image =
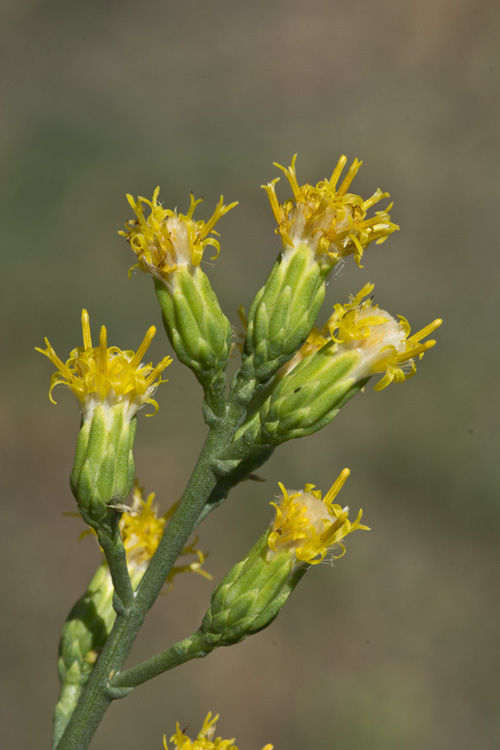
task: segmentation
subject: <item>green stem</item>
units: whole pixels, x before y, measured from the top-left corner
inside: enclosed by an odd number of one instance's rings
[[[58,746],[58,750],[86,750],[111,700],[125,695],[130,691],[126,688],[122,691],[109,689],[109,676],[120,672],[147,614],[160,592],[170,571],[196,525],[204,505],[217,484],[219,476],[214,467],[214,463],[224,447],[230,443],[242,417],[242,409],[235,406],[228,408],[226,419],[222,420],[209,433],[200,457],[176,512],[168,525],[164,535],[132,602],[126,603],[117,616],[116,622]]]
[[[98,541],[105,555],[111,575],[115,594],[114,601],[115,610],[130,607],[134,600],[134,592],[130,578],[127,562],[125,549],[119,528],[119,516],[114,509],[109,508],[109,512],[113,514],[110,519],[109,528],[97,528]]]
[[[265,446],[261,451],[249,456],[243,460],[234,472],[225,477],[221,477],[206,503],[197,522],[197,526],[214,510],[222,504],[227,498],[230,491],[241,482],[249,480],[260,481],[265,481],[256,476],[254,472],[262,466],[270,457],[274,450],[274,446]]]
[[[189,637],[175,644],[163,652],[133,667],[122,672],[112,679],[111,688],[133,688],[161,674],[190,660],[207,656],[215,648],[214,639],[199,631]]]

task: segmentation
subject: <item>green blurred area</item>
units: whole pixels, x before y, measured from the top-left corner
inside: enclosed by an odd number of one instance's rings
[[[221,194],[241,204],[220,221],[222,251],[216,262],[204,264],[226,312],[237,327],[236,307],[250,303],[280,249],[262,184],[277,176],[273,161],[287,164],[296,151],[299,180],[315,182],[330,174],[340,154],[365,160],[353,188],[366,198],[378,187],[390,191],[400,232],[367,251],[362,271],[351,260],[329,285],[324,313],[371,281],[380,306],[407,316],[415,330],[442,316],[437,347],[425,356],[414,379],[376,394],[370,385],[321,434],[283,446],[260,472],[266,483],[246,483],[200,528],[200,547],[211,552],[206,566],[217,578],[246,553],[272,515],[269,506],[280,480],[292,489],[311,481],[326,491],[345,465],[353,472],[338,501],[363,511],[372,532],[349,536],[345,558],[309,572],[275,623],[261,634],[155,680],[112,707],[93,743],[95,749],[161,748],[162,733],[172,734],[176,719],[194,735],[208,710],[221,713],[218,731],[246,750],[272,742],[278,750],[418,750],[422,748],[487,749],[500,747],[498,627],[498,411],[498,243],[495,225],[499,178],[499,7],[494,1],[439,0],[333,3],[326,0],[261,2],[48,2],[4,0],[0,5],[2,54],[0,138],[3,356],[1,400],[3,491],[2,732],[6,748],[48,748],[52,710],[57,698],[56,647],[61,624],[100,560],[92,540],[77,541],[83,523],[61,515],[75,510],[68,484],[79,414],[72,395],[56,391],[57,410],[47,400],[51,366],[33,350],[47,335],[63,360],[81,340],[81,307],[89,309],[94,336],[105,322],[111,344],[135,349],[152,322],[160,329],[151,351],[155,361],[168,351],[151,282],[138,271],[126,277],[134,258],[117,231],[132,214],[123,194],[150,196],[158,183],[165,206],[188,208],[190,191],[206,199],[196,215],[207,219]],[[140,480],[164,508],[180,496],[206,432],[200,416],[201,394],[191,374],[175,363],[159,393],[160,411],[153,420],[140,418],[135,462]],[[129,663],[152,655],[197,627],[209,601],[211,584],[194,575],[157,603]]]

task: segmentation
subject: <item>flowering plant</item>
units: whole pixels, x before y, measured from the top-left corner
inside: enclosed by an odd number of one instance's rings
[[[415,375],[416,363],[436,342],[427,338],[442,323],[437,319],[412,336],[406,318],[395,318],[372,301],[373,285],[367,284],[345,304],[337,303],[323,328],[315,326],[332,270],[350,254],[359,266],[367,246],[384,242],[398,227],[390,219],[392,204],[372,213],[373,207],[389,195],[378,190],[366,200],[348,191],[361,163],[355,160],[341,181],[346,159],[342,156],[329,179],[299,186],[294,157],[288,168],[277,165],[289,182],[293,197],[279,203],[275,179],[264,185],[283,245],[267,279],[250,307],[242,340],[234,343],[232,328],[201,266],[207,246],[220,251],[215,225],[236,203],[225,205],[222,196],[208,222],[193,219],[199,201],[192,196],[186,215],[161,206],[158,187],[151,200],[127,196],[136,218],[126,222],[123,234],[135,255],[138,268],[152,276],[167,336],[179,361],[192,370],[204,392],[203,414],[209,432],[181,501],[160,517],[151,494],[145,499],[136,480],[132,504],[128,505],[135,478],[133,451],[139,408],[148,405],[157,411],[156,391],[172,358],[167,355],[156,365],[141,362],[156,331],[151,327],[136,352],[108,346],[106,327],[101,328],[98,346],[93,346],[88,313],[82,312],[83,346],[73,350],[65,363],[46,339],[43,353],[55,368],[48,396],[58,384],[66,386],[76,395],[82,414],[70,484],[80,513],[99,543],[105,556],[82,597],[76,602],[62,630],[58,663],[61,689],[54,716],[54,750],[87,749],[109,705],[153,677],[223,646],[231,646],[271,624],[306,571],[327,558],[342,557],[348,533],[369,528],[361,523],[362,511],[351,521],[348,507],[334,503],[350,472],[345,468],[325,495],[311,483],[296,491],[279,482],[280,493],[270,501],[275,516],[251,549],[215,587],[201,625],[188,636],[141,663],[125,669],[125,662],[148,612],[163,588],[181,572],[194,571],[210,579],[203,552],[189,538],[204,518],[226,500],[231,489],[262,465],[282,442],[312,434],[331,422],[340,409],[376,375],[375,391]],[[195,741],[178,728],[169,741],[182,750],[237,750],[232,740],[213,739],[217,717],[208,714]],[[228,385],[226,369],[233,347],[241,351],[241,365]]]

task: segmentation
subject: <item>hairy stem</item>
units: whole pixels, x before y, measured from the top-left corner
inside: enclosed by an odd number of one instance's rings
[[[175,644],[163,652],[117,675],[112,681],[112,688],[133,688],[161,674],[190,660],[207,656],[215,647],[214,640],[199,630],[191,636]]]
[[[219,475],[215,468],[217,457],[230,442],[242,418],[242,408],[229,403],[225,419],[221,419],[210,431],[196,466],[177,509],[169,524],[132,601],[122,602],[123,606],[118,613],[114,626],[58,746],[58,750],[86,750],[99,724],[111,701],[130,692],[130,688],[111,688],[110,678],[121,671],[133,644],[148,612],[158,596],[170,571],[194,528],[207,501],[218,482]]]

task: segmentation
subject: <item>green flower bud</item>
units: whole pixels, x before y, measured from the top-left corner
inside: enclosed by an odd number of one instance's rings
[[[70,478],[70,485],[82,515],[88,523],[93,526],[101,522],[107,512],[107,505],[123,504],[132,489],[135,473],[133,450],[137,421],[135,416],[131,421],[127,418],[126,407],[122,402],[112,406],[102,405],[95,407],[91,416],[84,421],[78,437],[74,466]]]
[[[231,324],[222,311],[216,296],[205,273],[197,266],[182,266],[170,275],[170,283],[168,287],[155,278],[156,293],[162,310],[166,330],[170,341],[180,361],[192,369],[204,388],[213,388],[219,380],[226,368],[231,348],[232,334]]]
[[[313,355],[307,357],[276,385],[260,413],[261,425],[258,440],[263,443],[278,444],[293,438],[302,437],[313,433],[325,426],[335,417],[341,407],[361,389],[366,382],[366,378],[358,382],[353,376],[358,359],[355,351],[336,355],[333,344],[329,344]]]
[[[277,615],[300,578],[304,571],[300,570],[293,574],[294,556],[285,551],[268,558],[269,549],[268,544],[269,529],[261,537],[246,558],[235,566],[216,588],[212,596],[211,604],[204,618],[200,629],[203,634],[209,638],[213,646],[228,646],[239,642],[269,625]]]
[[[313,325],[325,295],[325,275],[306,244],[302,245],[292,252],[280,256],[276,262],[265,285],[257,295],[250,309],[243,359],[252,357],[253,370],[257,383],[265,383],[270,379],[280,366],[290,359],[307,337]]]

